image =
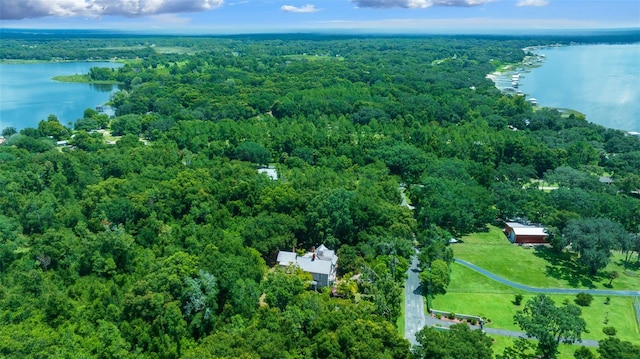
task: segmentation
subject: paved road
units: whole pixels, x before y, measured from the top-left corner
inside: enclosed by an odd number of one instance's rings
[[[522,337],[527,338],[526,334],[523,332],[500,329],[492,328],[484,326],[484,332],[491,335],[495,335],[511,337],[517,338]],[[449,328],[452,324],[457,324],[452,322],[438,319],[427,315],[426,320],[426,326],[436,326]],[[598,347],[598,341],[594,340],[584,339],[580,342],[576,344],[578,344],[590,347]],[[469,325],[470,328],[474,330],[480,329],[479,325]]]
[[[416,255],[412,260],[405,285],[405,336],[413,346],[418,344],[414,335],[425,326],[429,326],[450,327],[453,323],[448,321],[435,318],[424,312],[424,299],[420,285],[420,281],[418,276],[419,270],[418,266],[419,262]],[[587,292],[593,294],[628,296],[640,295],[640,292],[632,291],[595,290],[552,288],[539,288],[526,286],[509,281],[468,262],[455,258],[456,262],[502,283],[523,290],[538,293],[563,294],[575,294],[581,292]],[[484,330],[487,334],[511,337],[526,337],[526,334],[523,332],[492,328],[484,326]],[[595,340],[584,339],[579,344],[590,347],[597,347],[599,343]],[[480,329],[479,326],[469,325],[473,329]]]
[[[498,276],[480,267],[461,259],[455,258],[455,262],[480,273],[492,279],[509,286],[526,291],[536,293],[559,294],[577,294],[582,292],[594,295],[625,296],[640,296],[640,291],[622,290],[611,290],[589,289],[550,288],[544,288],[532,287],[513,282]]]
[[[420,282],[418,276],[419,270],[418,266],[419,262],[416,255],[413,259],[410,267],[408,271],[408,276],[405,285],[405,337],[409,340],[412,345],[418,345],[414,335],[425,326],[425,319],[424,304]]]

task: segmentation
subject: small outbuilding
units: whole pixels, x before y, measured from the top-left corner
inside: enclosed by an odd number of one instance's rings
[[[509,241],[516,244],[544,244],[548,243],[548,234],[545,227],[540,226],[523,224],[518,222],[506,222],[504,232]]]

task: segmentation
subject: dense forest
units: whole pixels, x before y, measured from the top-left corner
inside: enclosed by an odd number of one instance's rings
[[[0,357],[297,358],[410,358],[410,344],[397,331],[402,285],[416,247],[423,249],[423,265],[452,256],[445,245],[449,238],[484,229],[486,225],[518,217],[550,227],[554,245],[561,247],[580,221],[596,217],[625,233],[610,248],[626,252],[629,261],[640,261],[640,166],[640,139],[552,109],[532,107],[524,97],[503,95],[486,76],[504,64],[520,62],[527,46],[575,42],[575,38],[404,37],[281,35],[214,37],[99,37],[7,37],[0,46],[0,59],[127,59],[119,69],[93,68],[88,75],[93,80],[115,80],[124,88],[112,97],[115,118],[87,109],[69,129],[54,116],[42,120],[36,128],[2,130],[7,140],[0,148]],[[308,290],[308,276],[298,271],[274,269],[278,250],[306,251],[321,244],[338,251],[340,280],[336,290]],[[257,171],[266,166],[277,169],[277,180]],[[402,205],[401,189],[405,191],[416,211]],[[557,191],[539,190],[541,181],[558,185]],[[113,144],[104,141],[104,129],[117,138]]]

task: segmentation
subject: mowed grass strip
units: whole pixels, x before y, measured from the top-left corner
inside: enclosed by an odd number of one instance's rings
[[[487,327],[520,331],[519,327],[513,322],[513,317],[516,312],[523,309],[525,303],[535,295],[507,287],[459,264],[454,264],[452,268],[451,281],[447,294],[443,296],[436,296],[432,303],[434,309],[463,314],[483,316],[491,320]],[[606,296],[595,296],[593,301],[589,307],[580,307],[582,311],[582,317],[587,324],[588,333],[583,334],[583,338],[598,340],[605,338],[601,328],[608,326],[614,326],[618,332],[617,337],[621,339],[636,342],[640,336],[640,332],[635,319],[632,297],[610,297],[610,304],[605,304]],[[559,307],[565,299],[574,304],[575,295],[549,295]],[[524,296],[521,306],[513,305],[514,296],[521,292]],[[465,287],[471,288],[468,292],[463,291]],[[487,292],[482,292],[482,288],[487,288]]]
[[[475,233],[461,238],[464,242],[453,245],[455,256],[479,266],[495,274],[511,281],[534,287],[557,288],[581,288],[631,290],[638,290],[640,286],[640,271],[637,265],[625,268],[621,254],[613,252],[610,264],[596,276],[590,276],[585,269],[576,264],[577,253],[558,253],[545,246],[538,246],[534,248],[527,248],[509,243],[500,228],[488,225],[489,231]],[[615,279],[609,288],[608,271],[616,271],[620,274],[619,278]]]

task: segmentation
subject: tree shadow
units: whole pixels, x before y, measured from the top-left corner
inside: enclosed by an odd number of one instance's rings
[[[548,247],[537,246],[534,251],[534,255],[545,260],[549,263],[545,269],[546,275],[556,279],[563,280],[571,287],[585,287],[593,289],[596,288],[596,282],[600,282],[603,278],[600,274],[593,275],[589,274],[588,270],[578,265],[575,259],[575,254],[565,252],[559,253]]]
[[[624,260],[620,259],[614,263],[624,268],[625,270],[636,271],[640,270],[640,262],[636,261],[637,260],[632,259],[628,262],[624,262]]]
[[[413,294],[418,295],[423,295],[426,293],[424,293],[422,284],[420,284],[413,292]]]

